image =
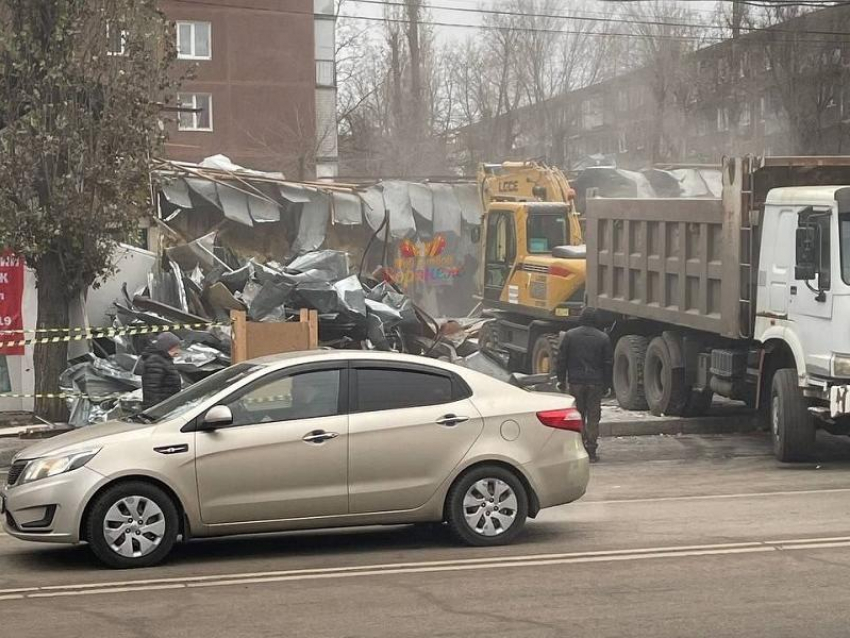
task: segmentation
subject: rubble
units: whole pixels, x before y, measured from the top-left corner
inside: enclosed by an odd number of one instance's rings
[[[215,237],[204,237],[205,250],[168,250],[148,280],[150,285],[132,296],[125,290],[124,300],[116,301],[113,325],[115,329],[228,322],[230,310],[245,310],[251,321],[297,321],[302,308],[318,310],[320,346],[407,352],[449,360],[506,380],[508,375],[497,354],[480,352],[474,338],[482,321],[476,320],[437,322],[414,304],[383,270],[370,277],[352,274],[347,253],[333,250],[314,251],[297,257],[285,265],[248,259],[233,269],[215,255]],[[138,360],[157,330],[148,335],[97,337],[93,353],[75,361],[62,375],[60,383],[63,392],[74,396],[68,399],[71,425],[79,426],[135,413],[141,408],[141,377],[135,373]],[[171,329],[182,340],[182,349],[175,362],[186,386],[230,365],[230,327],[203,329]]]

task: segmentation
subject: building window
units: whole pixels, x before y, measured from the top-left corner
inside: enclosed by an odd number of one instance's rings
[[[601,96],[597,96],[586,99],[582,104],[582,117],[584,129],[592,129],[602,126],[604,122],[603,115],[603,100]]]
[[[211,24],[208,22],[188,22],[180,21],[176,23],[177,31],[177,51],[179,59],[208,60],[212,59],[211,50]]]
[[[629,107],[628,91],[625,89],[619,89],[617,96],[617,111],[624,112],[628,111]]]
[[[717,109],[717,130],[720,132],[724,132],[729,130],[729,111],[727,107],[721,107]]]
[[[627,136],[625,131],[620,131],[618,137],[618,153],[624,153],[628,152]]]
[[[182,93],[178,95],[178,103],[181,109],[178,118],[178,129],[182,131],[212,131],[212,99],[210,94]]]
[[[708,122],[702,114],[697,114],[697,132],[698,136],[704,136],[708,134]]]
[[[317,86],[326,87],[331,87],[335,86],[335,66],[334,62],[330,61],[316,60],[316,80]]]
[[[114,56],[122,56],[126,55],[127,31],[107,22],[106,27],[107,55]]]

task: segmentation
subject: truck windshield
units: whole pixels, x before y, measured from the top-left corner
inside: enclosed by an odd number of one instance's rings
[[[841,272],[844,283],[850,285],[850,213],[842,213],[839,217],[839,233],[841,256]]]
[[[527,228],[527,249],[530,254],[549,254],[555,246],[567,245],[567,221],[563,215],[545,214],[533,214],[528,217]]]

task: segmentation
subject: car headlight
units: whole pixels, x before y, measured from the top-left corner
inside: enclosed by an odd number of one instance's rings
[[[843,355],[835,354],[833,357],[833,376],[838,377],[850,377],[850,355]]]
[[[64,454],[34,459],[27,464],[16,484],[18,486],[74,470],[83,466],[99,452],[100,448],[72,452]]]

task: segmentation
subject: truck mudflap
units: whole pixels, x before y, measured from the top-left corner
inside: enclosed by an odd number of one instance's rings
[[[850,414],[850,385],[838,385],[830,387],[829,394],[830,416],[834,418]]]

